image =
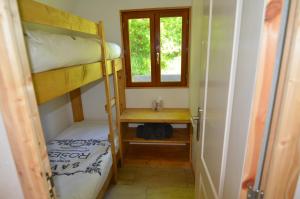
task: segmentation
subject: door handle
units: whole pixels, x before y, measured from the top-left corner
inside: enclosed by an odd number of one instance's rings
[[[160,63],[160,53],[158,52],[156,53],[156,57],[157,65],[161,64]]]
[[[203,109],[199,108],[198,109],[198,114],[197,116],[193,116],[192,119],[197,122],[196,133],[196,138],[198,142],[200,138],[201,123],[202,119],[202,117]]]

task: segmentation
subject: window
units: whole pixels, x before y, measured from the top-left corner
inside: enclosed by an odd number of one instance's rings
[[[153,10],[131,11],[122,11],[123,39],[125,58],[125,62],[127,81],[127,87],[145,87],[182,86],[187,86],[188,62],[188,43],[189,27],[188,23],[189,19],[189,8],[185,9],[175,9]]]

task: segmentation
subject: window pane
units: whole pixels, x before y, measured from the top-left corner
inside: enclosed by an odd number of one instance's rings
[[[143,18],[139,19],[129,19],[129,38],[130,52],[131,68],[131,72],[132,82],[151,82],[151,56],[150,33],[150,19],[148,18]]]
[[[182,17],[164,17],[160,19],[160,51],[161,55],[160,56],[161,78],[161,82],[181,82],[181,63],[182,41]]]

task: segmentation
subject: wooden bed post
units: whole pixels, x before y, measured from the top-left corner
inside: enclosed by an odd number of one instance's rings
[[[79,88],[70,92],[69,94],[71,102],[72,109],[73,115],[73,121],[75,122],[79,122],[84,120],[84,116],[81,97],[81,92],[80,88]]]
[[[116,124],[117,130],[119,137],[119,156],[121,161],[121,165],[123,165],[123,152],[122,141],[122,137],[120,129],[120,102],[119,91],[118,84],[119,86],[118,79],[118,73],[115,65],[115,61],[113,59],[112,64],[113,75],[114,85],[115,102],[116,114]]]
[[[126,108],[126,99],[125,94],[126,84],[125,67],[124,65],[125,61],[123,57],[122,62],[122,71],[121,69],[118,73],[118,85],[119,95],[120,113],[122,113]]]
[[[107,64],[107,52],[105,40],[105,35],[102,21],[100,21],[98,25],[98,32],[100,39],[101,43],[102,61],[102,68],[104,79],[105,84],[106,102],[108,108],[107,109],[108,118],[109,126],[109,138],[111,145],[111,149],[113,161],[113,166],[114,180],[116,183],[117,179],[117,163],[115,147],[114,136],[113,122],[112,115],[111,106],[112,108],[112,100],[110,92],[110,88],[109,75]]]

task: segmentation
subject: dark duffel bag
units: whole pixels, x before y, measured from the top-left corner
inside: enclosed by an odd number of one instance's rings
[[[172,137],[173,129],[171,125],[170,124],[158,123],[147,123],[143,125],[139,125],[137,128],[136,136],[139,138],[150,139],[163,139]]]

